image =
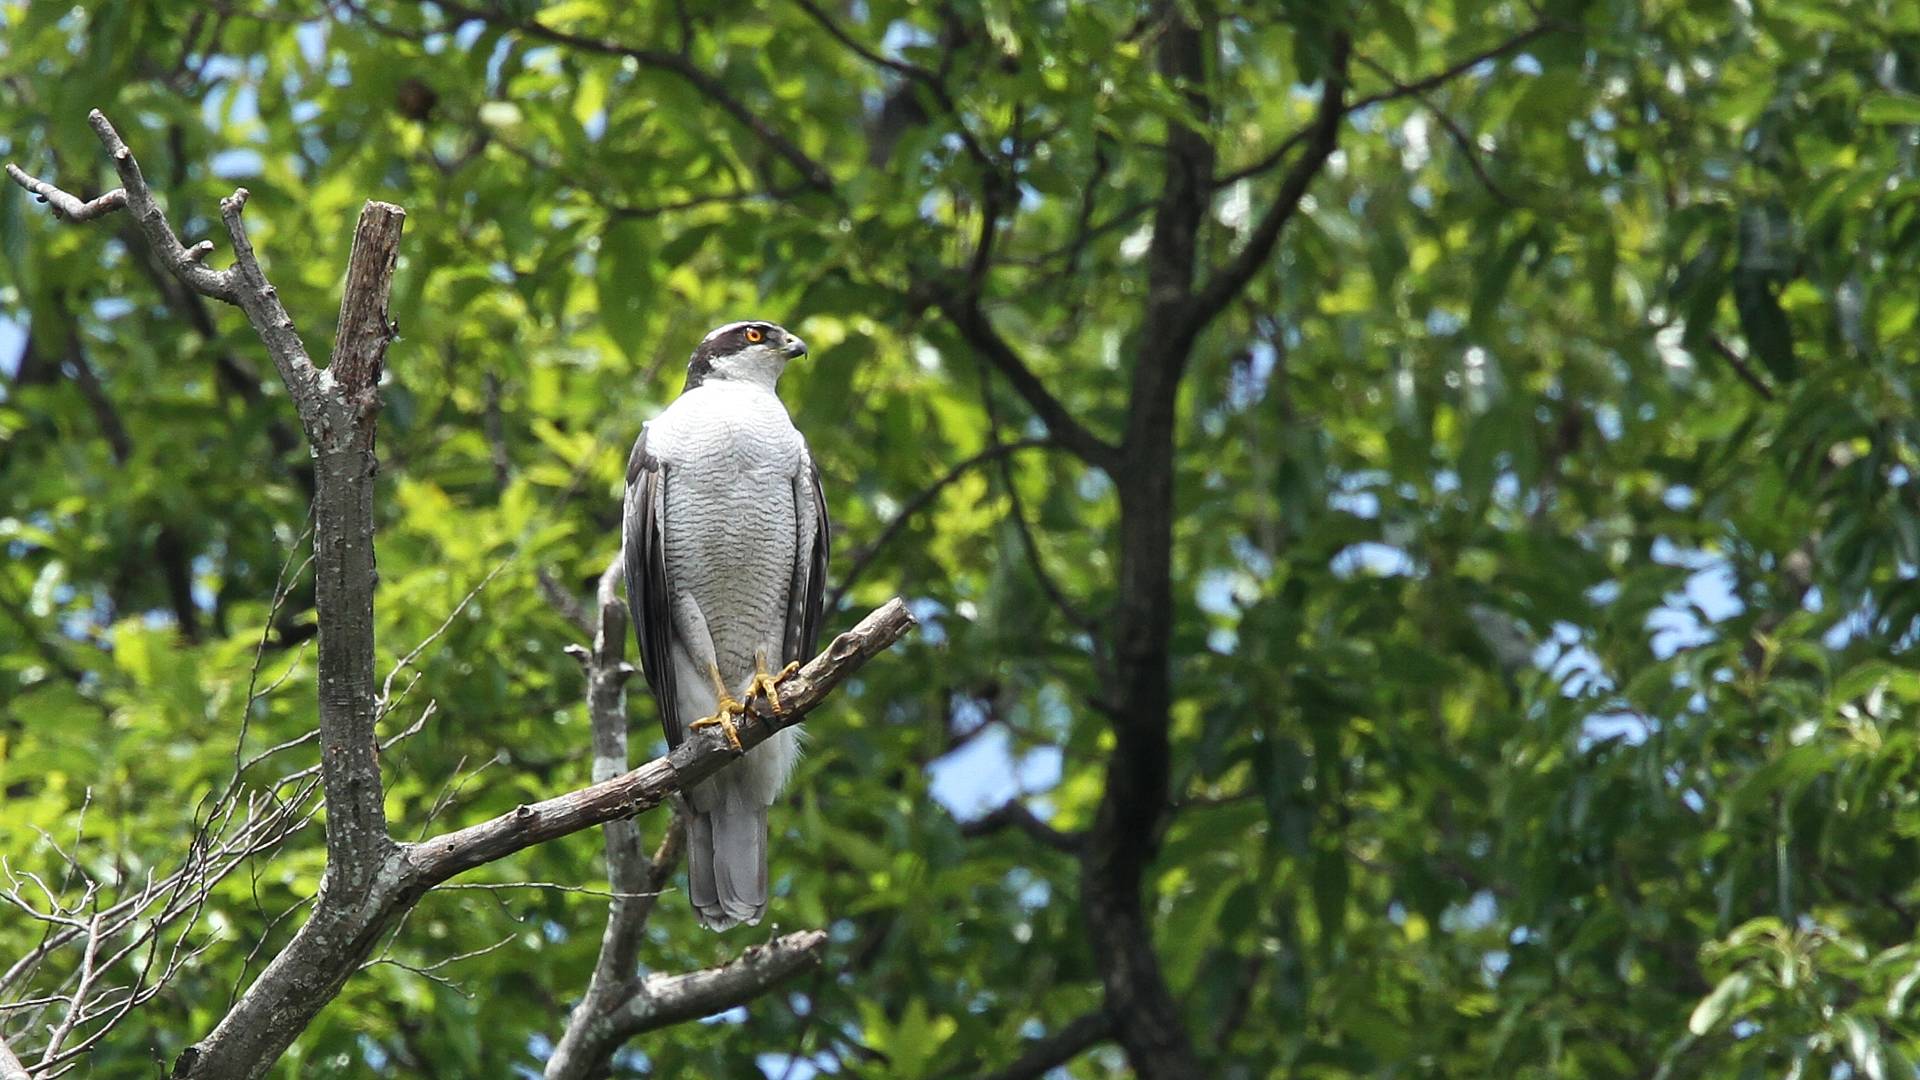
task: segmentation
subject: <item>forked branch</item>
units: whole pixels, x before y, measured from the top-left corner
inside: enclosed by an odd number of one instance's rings
[[[683,842],[683,824],[677,812],[659,848],[649,858],[634,822],[623,817],[603,825],[611,897],[601,947],[591,978],[545,1065],[545,1080],[573,1080],[607,1074],[611,1057],[627,1039],[642,1032],[732,1008],[762,994],[798,970],[817,961],[827,936],[817,930],[788,934],[719,967],[677,975],[654,974],[635,979],[640,942],[657,896],[672,872]],[[614,779],[628,770],[627,715],[623,690],[635,669],[624,660],[627,625],[625,606],[620,597],[623,561],[616,557],[599,579],[592,647],[569,646],[585,672],[594,750],[593,775],[596,782]]]
[[[175,1078],[262,1076],[367,959],[375,944],[426,892],[455,875],[541,842],[641,813],[716,772],[739,755],[717,731],[703,731],[667,756],[625,773],[603,766],[593,785],[418,844],[397,844],[387,824],[375,731],[379,689],[374,677],[374,430],[385,351],[395,335],[386,306],[405,212],[396,206],[370,201],[362,211],[347,272],[338,335],[328,370],[317,369],[256,257],[240,216],[248,195],[240,189],[220,204],[235,262],[220,271],[204,265],[212,243],[182,244],[151,192],[131,151],[97,109],[88,119],[114,163],[123,186],[87,201],[9,165],[9,176],[70,220],[83,221],[129,209],[162,265],[195,293],[239,306],[275,362],[301,417],[315,457],[314,560],[319,637],[320,771],[326,800],[327,866],[309,918],[207,1035],[182,1053],[173,1065]],[[816,955],[823,940],[808,932],[783,938],[724,967],[641,983],[621,993],[606,1021],[629,1033],[675,1021],[731,994],[735,999]],[[737,727],[747,749],[800,720],[864,663],[902,638],[915,621],[897,598],[877,610],[776,688],[784,707],[777,715],[756,701]],[[617,701],[625,666],[615,661],[595,690]],[[612,613],[603,603],[600,655],[604,658]],[[88,1044],[104,1036],[125,1008],[84,1037]],[[83,1051],[80,1042],[61,1051],[59,1031],[51,1052],[67,1059]],[[624,946],[611,959],[631,958]],[[14,1071],[10,1052],[0,1065]]]

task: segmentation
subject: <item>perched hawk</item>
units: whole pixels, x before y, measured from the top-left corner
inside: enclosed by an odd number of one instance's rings
[[[775,389],[788,361],[806,354],[805,342],[775,324],[748,320],[712,330],[692,353],[684,391],[671,405],[643,427],[627,468],[623,533],[625,576],[643,664],[670,745],[678,747],[690,727],[717,725],[738,746],[732,720],[753,693],[766,693],[777,710],[771,684],[816,649],[829,549],[828,522],[818,471]],[[692,812],[687,841],[690,897],[702,924],[715,931],[762,920],[768,902],[767,812],[797,759],[798,732],[789,727],[687,793]]]

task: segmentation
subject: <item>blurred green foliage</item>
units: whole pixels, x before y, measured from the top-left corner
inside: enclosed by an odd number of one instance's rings
[[[1377,1],[1342,5],[1206,2],[1219,177],[1253,166],[1312,115],[1318,44],[1337,19],[1354,33],[1356,110],[1271,266],[1201,339],[1180,408],[1173,822],[1147,885],[1164,968],[1202,1054],[1222,1076],[1902,1076],[1920,1056],[1916,619],[1920,619],[1920,431],[1913,386],[1920,244],[1920,7],[1904,0]],[[833,28],[878,54],[945,73],[959,117],[851,49],[799,3],[500,3],[474,19],[430,3],[63,4],[0,2],[0,152],[35,173],[96,194],[111,176],[83,119],[97,105],[119,125],[188,241],[217,236],[217,199],[244,184],[253,239],[312,350],[325,351],[355,210],[368,197],[408,208],[383,424],[378,615],[385,670],[499,570],[417,661],[390,732],[434,700],[440,714],[387,758],[388,814],[411,837],[585,783],[588,738],[570,627],[535,582],[542,570],[579,593],[615,552],[621,467],[637,425],[677,392],[685,354],[710,325],[745,316],[780,318],[814,346],[783,390],[827,477],[841,581],[896,513],[989,441],[1043,433],[927,303],[965,272],[982,184],[967,138],[1019,163],[1020,205],[995,245],[987,308],[1079,419],[1118,432],[1166,124],[1187,105],[1153,70],[1154,4],[829,2]],[[249,755],[314,725],[311,585],[300,578],[307,490],[295,421],[248,326],[160,281],[125,216],[65,227],[13,187],[0,196],[0,309],[29,335],[20,361],[0,355],[0,854],[57,885],[69,850],[99,880],[132,881],[183,856],[198,802],[227,783],[243,718]],[[774,819],[775,920],[832,931],[828,962],[736,1018],[644,1036],[618,1063],[622,1073],[785,1076],[789,1054],[848,1075],[944,1077],[992,1069],[1101,1001],[1076,898],[1077,864],[1014,830],[964,839],[932,777],[964,793],[1030,782],[1034,808],[1062,830],[1089,823],[1109,746],[1090,641],[1053,605],[1033,560],[1075,605],[1098,614],[1114,598],[1112,486],[1061,453],[1030,449],[961,473],[872,555],[830,627],[900,591],[927,624],[809,722],[809,756]],[[603,898],[530,888],[434,893],[287,1056],[284,1075],[509,1075],[535,1069],[598,949]],[[289,929],[323,862],[313,829],[220,887],[195,940],[214,945],[89,1061],[88,1076],[145,1076],[206,1029]],[[755,938],[704,934],[669,896],[642,955],[658,971],[712,964]],[[488,866],[478,881],[604,882],[590,832]],[[1204,261],[1228,257],[1277,183],[1267,170],[1219,186],[1201,236]],[[1413,96],[1392,92],[1539,26],[1544,31]],[[43,928],[0,907],[0,969]],[[832,175],[827,195],[755,128],[774,131]],[[595,49],[607,41],[659,51],[714,82]],[[1074,1061],[1076,1078],[1124,1073],[1111,1046]],[[313,760],[300,746],[255,769],[258,782]],[[281,605],[248,703],[255,653],[280,583]],[[651,705],[635,695],[636,744],[652,752]],[[536,18],[572,43],[506,28]]]

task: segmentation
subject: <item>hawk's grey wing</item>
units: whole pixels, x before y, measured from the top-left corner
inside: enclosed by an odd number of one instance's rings
[[[669,747],[677,747],[685,735],[678,707],[672,649],[674,636],[664,530],[662,521],[667,473],[666,463],[647,451],[648,434],[644,427],[633,448],[627,468],[623,523],[624,570],[631,612],[646,680],[651,689]]]
[[[830,550],[829,520],[819,471],[809,452],[803,451],[803,465],[795,484],[797,538],[794,571],[790,589],[784,641],[786,650],[782,662],[805,661],[814,655],[821,627]]]

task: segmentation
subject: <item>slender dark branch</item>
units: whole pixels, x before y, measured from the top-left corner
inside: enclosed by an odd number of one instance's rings
[[[1537,24],[1490,48],[1456,62],[1432,74],[1404,83],[1397,83],[1391,88],[1353,99],[1343,107],[1346,113],[1384,102],[1431,91],[1482,64],[1514,52],[1544,35],[1570,28],[1557,22],[1548,21]],[[1293,133],[1271,150],[1249,164],[1216,177],[1213,186],[1219,188],[1268,171],[1280,164],[1294,148],[1312,136],[1313,127],[1309,127]]]
[[[1020,1057],[1005,1067],[987,1076],[982,1080],[1039,1080],[1094,1046],[1113,1037],[1114,1023],[1104,1011],[1096,1011],[1079,1017],[1052,1033],[1028,1042]]]
[[[793,0],[802,9],[833,37],[868,63],[881,67],[934,88],[938,88],[939,82],[937,74],[915,64],[885,56],[864,45],[833,20],[831,16],[812,0]]]
[[[133,445],[125,424],[84,350],[79,326],[70,316],[66,319],[67,349],[66,363],[71,367],[74,380],[95,419],[116,463],[123,465],[132,457]]]
[[[1111,474],[1118,469],[1120,461],[1119,449],[1084,426],[1044,384],[1004,337],[993,326],[974,296],[946,295],[937,301],[939,307],[967,342],[1001,374],[1041,420],[1055,442],[1091,466]]]
[[[69,313],[63,311],[64,331],[67,338],[66,364],[72,369],[72,377],[94,416],[116,464],[124,466],[132,457],[133,443],[119,412],[86,354],[79,326]],[[175,526],[162,522],[154,542],[154,562],[160,571],[179,634],[191,644],[200,640],[199,612],[192,596],[191,550]]]
[[[1433,116],[1459,148],[1471,171],[1497,202],[1509,207],[1515,206],[1516,202],[1492,177],[1483,162],[1480,149],[1467,131],[1425,91],[1412,91],[1412,96]],[[1401,86],[1396,77],[1381,64],[1361,54],[1355,53],[1353,58],[1397,89]]]
[[[1225,1055],[1234,1035],[1244,1023],[1251,1006],[1260,973],[1267,960],[1265,952],[1256,950],[1243,961],[1228,1005],[1219,1017],[1211,1034],[1215,1055]]]
[[[1715,352],[1725,360],[1737,376],[1764,399],[1770,401],[1774,399],[1774,392],[1757,374],[1751,366],[1719,334],[1709,334],[1708,339]]]
[[[1326,67],[1320,104],[1302,155],[1288,170],[1272,203],[1252,229],[1244,247],[1199,288],[1191,303],[1187,305],[1171,335],[1175,346],[1190,346],[1201,330],[1231,302],[1267,262],[1285,226],[1336,147],[1340,122],[1347,111],[1343,104],[1351,42],[1343,32],[1334,34]]]
[[[1045,438],[1030,438],[1012,442],[995,444],[957,463],[929,486],[918,493],[895,514],[875,539],[853,555],[851,565],[825,603],[826,610],[837,610],[841,602],[881,553],[901,532],[912,518],[929,507],[943,491],[975,468],[1025,450],[1053,447],[1053,440]]]
[[[1003,455],[998,461],[1001,482],[1009,503],[1009,515],[1036,581],[1050,602],[1066,621],[1094,639],[1096,665],[1100,664],[1098,627],[1081,606],[1069,598],[1065,590],[1048,569],[1027,518],[1024,502],[1017,487],[1010,460]],[[990,446],[1001,445],[1000,423],[991,390],[983,374],[981,385],[983,407],[988,417]]]
[[[811,189],[830,194],[834,189],[833,177],[822,163],[808,155],[794,141],[774,127],[762,113],[748,106],[712,75],[699,68],[684,55],[634,46],[549,27],[531,16],[518,20],[499,10],[472,6],[452,0],[433,0],[439,9],[464,19],[473,19],[532,37],[584,51],[629,58],[641,66],[672,74],[689,84],[754,134],[757,139],[801,174]]]
[[[1570,24],[1551,20],[1541,22],[1481,52],[1462,59],[1432,74],[1377,92],[1354,99],[1348,106],[1348,112],[1386,101],[1433,90],[1484,63],[1505,56],[1550,33],[1574,29]]]
[[[960,830],[962,837],[978,838],[1016,827],[1044,846],[1066,854],[1077,854],[1084,848],[1084,836],[1064,832],[1043,821],[1018,798],[1010,800],[983,816],[961,823]]]
[[[798,5],[833,37],[865,61],[894,72],[925,88],[942,111],[953,120],[955,132],[968,156],[991,180],[1004,184],[1009,175],[1008,170],[975,135],[946,84],[946,64],[937,72],[917,65],[887,57],[865,46],[840,26],[812,0],[794,0]]]
[[[776,187],[763,190],[742,190],[695,196],[654,204],[604,203],[604,208],[612,218],[624,220],[650,219],[672,213],[714,205],[727,205],[758,201],[775,203],[787,200],[798,194],[799,189]]]

